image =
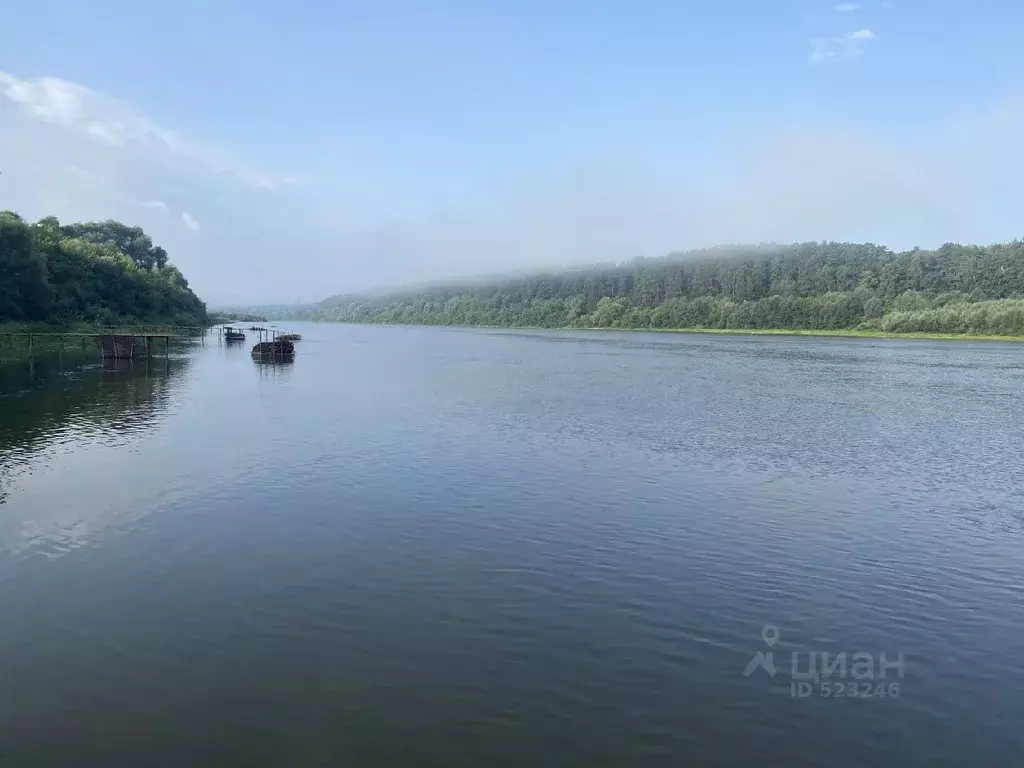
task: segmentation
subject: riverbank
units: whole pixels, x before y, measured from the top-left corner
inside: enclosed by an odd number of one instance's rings
[[[713,328],[588,327],[560,326],[556,327],[519,325],[515,326],[487,325],[480,324],[462,325],[458,324],[442,325],[415,323],[404,324],[374,323],[362,323],[322,320],[305,321],[320,324],[391,325],[414,327],[477,328],[497,330],[574,331],[603,331],[640,333],[644,332],[661,333],[772,336],[806,336],[810,337],[904,339],[970,341],[996,341],[1016,343],[1024,343],[1024,336],[981,334],[951,334],[920,332],[906,332],[900,333],[866,329],[777,329],[731,328],[727,329]]]
[[[896,333],[873,330],[841,329],[835,330],[771,329],[724,329],[690,328],[667,329],[653,328],[621,329],[593,328],[587,330],[621,330],[666,333],[718,334],[725,335],[761,335],[872,338],[940,340],[973,341],[999,341],[1019,343],[1024,342],[1024,336],[1012,336],[973,334],[949,334],[918,332]]]

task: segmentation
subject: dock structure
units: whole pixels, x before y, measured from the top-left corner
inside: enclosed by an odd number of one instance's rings
[[[163,340],[161,345],[165,358],[168,354],[170,342],[173,334],[102,334],[99,338],[102,358],[107,359],[133,359],[137,357],[151,358],[155,350],[154,341],[158,339]]]
[[[12,352],[18,349],[31,359],[34,355],[54,351],[63,351],[69,348],[88,349],[90,340],[104,359],[124,359],[147,358],[159,355],[165,357],[169,355],[171,339],[201,337],[204,344],[207,328],[166,326],[156,330],[149,330],[154,326],[143,326],[136,329],[105,329],[92,332],[16,332],[0,333],[0,338],[6,340],[6,348]]]

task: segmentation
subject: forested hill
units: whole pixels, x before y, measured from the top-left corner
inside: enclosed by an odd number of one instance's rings
[[[167,253],[138,227],[131,227],[113,220],[62,225],[52,216],[31,224],[11,211],[0,211],[0,322],[36,322],[58,324],[90,323],[101,324],[143,323],[202,324],[206,321],[206,306],[190,289],[180,271],[168,262]]]
[[[948,244],[936,250],[914,250],[898,253],[878,245],[828,242],[715,248],[626,263],[477,283],[454,283],[384,295],[336,296],[291,315],[308,319],[356,322],[550,327],[863,329],[896,332],[962,333],[1024,335],[1024,241],[982,247]]]

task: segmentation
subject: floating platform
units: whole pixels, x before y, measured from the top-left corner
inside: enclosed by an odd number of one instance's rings
[[[252,348],[251,355],[253,359],[262,361],[289,360],[294,358],[294,346],[292,342],[287,340],[278,339],[278,340],[262,342],[258,343]]]

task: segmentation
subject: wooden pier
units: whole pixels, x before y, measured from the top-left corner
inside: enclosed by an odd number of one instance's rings
[[[207,333],[217,334],[219,343],[228,344],[246,339],[244,333],[232,326],[215,327],[183,326],[108,326],[92,331],[63,332],[33,331],[0,331],[0,359],[32,359],[36,355],[86,350],[91,347],[98,350],[104,359],[127,360],[139,358],[168,357],[172,339],[196,340],[205,345]],[[268,361],[281,359],[290,361],[294,355],[294,342],[301,339],[301,335],[293,332],[282,332],[272,328],[257,327],[255,331],[258,343],[253,350],[253,359]]]
[[[155,350],[154,341],[158,339],[162,340],[163,356],[168,356],[170,341],[174,334],[100,334],[99,339],[102,357],[106,359],[133,359],[137,357],[151,358]]]
[[[130,359],[169,355],[171,339],[200,337],[204,344],[207,329],[196,327],[166,327],[142,326],[137,329],[107,329],[88,332],[16,332],[0,333],[0,340],[7,342],[2,346],[12,353],[16,351],[26,354],[31,359],[34,355],[55,351],[60,352],[76,349],[87,349],[91,342],[104,359]]]

